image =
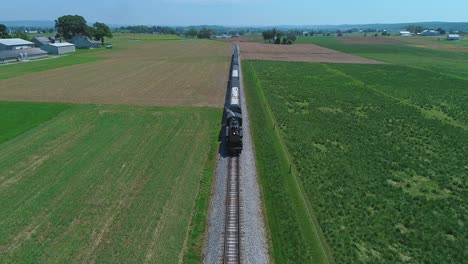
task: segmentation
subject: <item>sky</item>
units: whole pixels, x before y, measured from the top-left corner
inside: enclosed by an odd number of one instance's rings
[[[44,20],[51,21],[62,15],[77,14],[83,16],[88,22],[93,23],[97,21],[111,24],[134,25],[169,25],[173,26],[202,25],[260,26],[279,25],[327,25],[381,23],[401,23],[434,21],[455,22],[468,22],[468,0],[330,0],[321,1],[311,0],[168,0],[78,0],[74,1],[58,0],[23,0],[19,1],[2,1],[0,16],[0,21],[37,20]]]

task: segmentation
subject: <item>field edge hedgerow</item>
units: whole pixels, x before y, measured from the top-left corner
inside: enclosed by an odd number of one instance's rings
[[[290,160],[290,156],[279,132],[276,128],[276,121],[263,93],[261,86],[256,77],[255,71],[249,61],[244,61],[243,66],[246,98],[248,102],[253,134],[258,169],[266,214],[271,257],[273,262],[280,263],[296,262],[334,263],[333,256],[330,248],[326,242],[317,220],[314,216],[310,202],[305,196],[303,186],[298,178],[296,169]],[[275,172],[284,186],[273,186],[275,180],[272,176]],[[276,164],[272,163],[267,165],[265,156],[272,155],[269,161],[276,160]],[[297,212],[288,216],[281,214],[281,210]],[[288,222],[278,217],[285,218],[290,217]],[[278,198],[284,199],[283,204],[279,202]],[[299,232],[294,235],[294,231]]]

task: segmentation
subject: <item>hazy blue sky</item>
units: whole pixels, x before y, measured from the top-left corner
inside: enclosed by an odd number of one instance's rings
[[[67,14],[78,14],[83,16],[90,22],[97,21],[114,24],[196,25],[204,24],[233,25],[300,25],[333,24],[382,23],[436,21],[463,22],[468,21],[468,0],[327,0],[323,1],[305,0],[172,0],[78,0],[71,1],[64,0],[23,0],[19,1],[2,1],[0,16],[0,21],[23,20],[53,20],[59,16]]]

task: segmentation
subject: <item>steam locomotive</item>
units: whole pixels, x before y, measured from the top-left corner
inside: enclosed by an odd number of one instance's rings
[[[231,69],[228,88],[229,88],[228,92],[227,101],[225,105],[226,113],[225,135],[226,139],[226,148],[229,155],[238,155],[241,153],[243,146],[242,140],[243,136],[242,123],[242,114],[240,92],[240,83],[239,76],[240,72],[239,57],[239,52],[238,47],[239,46],[235,45],[232,57],[231,64]]]

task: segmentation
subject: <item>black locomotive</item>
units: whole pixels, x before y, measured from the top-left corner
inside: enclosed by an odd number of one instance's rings
[[[239,155],[241,152],[243,147],[242,140],[243,136],[242,125],[242,111],[241,107],[240,86],[240,82],[239,78],[240,74],[239,55],[239,51],[237,45],[235,45],[232,57],[231,65],[231,69],[229,81],[227,101],[225,106],[226,112],[225,137],[226,147],[227,151],[229,155]]]

